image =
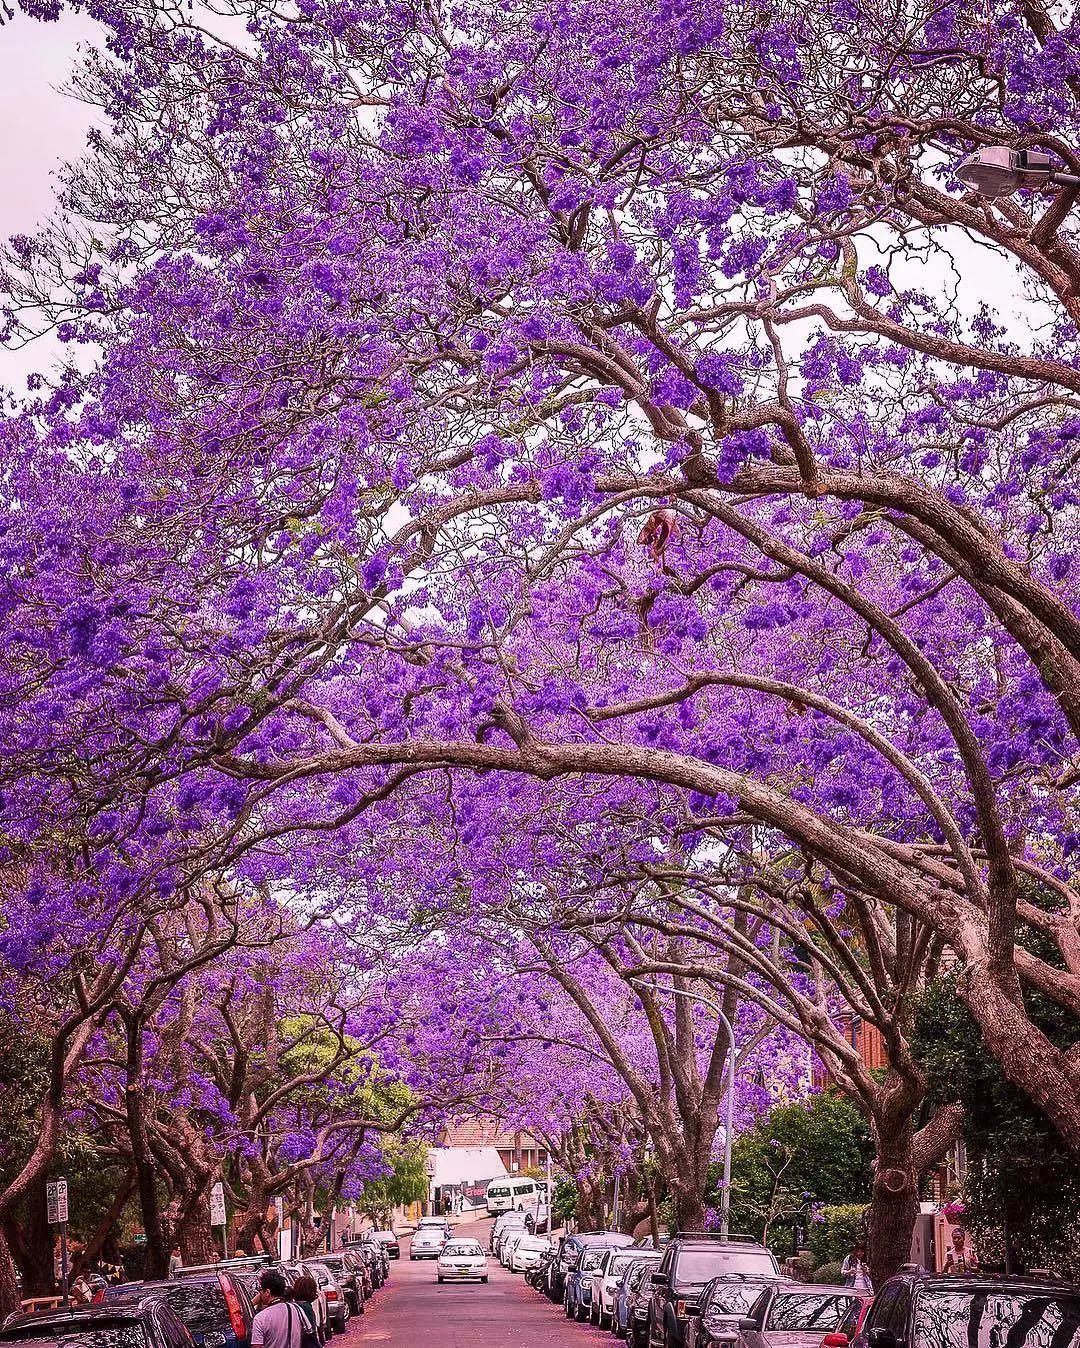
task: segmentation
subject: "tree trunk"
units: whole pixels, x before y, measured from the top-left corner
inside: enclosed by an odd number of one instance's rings
[[[868,1222],[868,1263],[873,1284],[877,1288],[909,1260],[918,1204],[918,1190],[914,1162],[911,1117],[909,1113],[901,1121],[875,1121],[874,1128],[877,1153]]]
[[[211,1262],[217,1248],[210,1222],[208,1203],[201,1191],[188,1206],[180,1219],[176,1235],[176,1242],[180,1247],[182,1258],[185,1264],[201,1264]]]
[[[24,1296],[52,1294],[56,1285],[54,1257],[55,1239],[53,1230],[47,1223],[46,1175],[42,1174],[35,1182],[27,1197],[25,1205],[26,1219],[22,1228],[22,1248],[21,1252]]]
[[[5,1314],[19,1309],[20,1301],[18,1274],[8,1239],[2,1225],[0,1225],[0,1306]]]
[[[682,1177],[670,1186],[675,1210],[675,1225],[678,1232],[704,1232],[706,1223],[705,1208],[703,1194],[704,1184],[699,1185],[691,1178],[688,1183]]]

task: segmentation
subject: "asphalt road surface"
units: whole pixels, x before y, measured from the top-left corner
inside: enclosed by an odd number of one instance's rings
[[[435,1260],[409,1261],[407,1237],[401,1240],[402,1259],[392,1262],[390,1279],[370,1303],[364,1316],[352,1319],[342,1345],[351,1348],[474,1348],[618,1348],[611,1332],[566,1320],[563,1309],[526,1285],[522,1276],[509,1274],[493,1256],[488,1259],[489,1284],[437,1284]],[[458,1225],[456,1233],[476,1236],[487,1251],[490,1220]]]

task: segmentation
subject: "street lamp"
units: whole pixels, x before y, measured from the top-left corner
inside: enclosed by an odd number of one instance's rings
[[[988,146],[980,149],[963,160],[955,174],[965,184],[983,196],[991,199],[1012,194],[1022,188],[1034,189],[1050,184],[1061,186],[1080,186],[1080,176],[1064,172],[1057,168],[1048,154],[1029,150],[1016,150],[1006,146]]]
[[[723,1184],[720,1211],[720,1236],[726,1239],[730,1233],[731,1179],[731,1157],[735,1085],[735,1038],[731,1023],[719,1005],[701,994],[685,992],[679,989],[658,987],[640,980],[630,979],[631,985],[654,992],[664,992],[706,1005],[715,1013],[725,1028],[728,1036],[727,1073],[728,1082],[726,1108]]]

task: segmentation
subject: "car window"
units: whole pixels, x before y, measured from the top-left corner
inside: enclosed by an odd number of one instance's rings
[[[637,1266],[633,1267],[627,1281],[628,1290],[635,1291],[648,1280],[648,1276],[656,1269],[658,1261],[642,1260],[637,1262]]]
[[[169,1348],[191,1348],[192,1340],[189,1332],[167,1305],[162,1305],[155,1308],[154,1316],[158,1332],[162,1342]]]
[[[462,1256],[469,1255],[483,1255],[483,1250],[477,1241],[451,1241],[445,1247],[444,1254]]]
[[[194,1333],[203,1333],[229,1324],[229,1317],[223,1293],[215,1277],[214,1282],[200,1283],[189,1281],[178,1281],[163,1286],[164,1297],[182,1322]]]
[[[774,1271],[775,1265],[768,1251],[756,1251],[752,1249],[719,1247],[703,1249],[686,1249],[679,1251],[675,1268],[674,1281],[676,1285],[688,1286],[701,1285],[726,1272],[753,1273],[763,1274]]]
[[[705,1309],[705,1314],[740,1316],[753,1314],[757,1319],[764,1313],[767,1296],[760,1283],[718,1280],[714,1286]]]
[[[888,1284],[875,1299],[872,1312],[874,1326],[891,1329],[898,1339],[902,1339],[906,1332],[905,1316],[906,1300],[903,1286]]]
[[[830,1332],[840,1324],[856,1298],[837,1293],[778,1293],[773,1300],[765,1326],[765,1330],[786,1331],[812,1331]]]
[[[604,1255],[604,1251],[586,1250],[583,1254],[581,1259],[580,1266],[581,1271],[594,1270],[599,1267],[603,1259]]]
[[[62,1325],[35,1325],[14,1326],[4,1330],[0,1336],[3,1340],[37,1344],[45,1348],[147,1348],[147,1341],[144,1329],[137,1321],[100,1325],[91,1329],[85,1325],[72,1325],[71,1329]]]
[[[1038,1292],[1010,1293],[994,1289],[946,1290],[928,1290],[918,1296],[915,1309],[915,1339],[926,1348],[1077,1348],[1080,1343],[1080,1297]]]

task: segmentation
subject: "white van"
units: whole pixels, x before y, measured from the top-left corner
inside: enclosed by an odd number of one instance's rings
[[[536,1181],[530,1178],[505,1176],[493,1180],[488,1184],[486,1192],[486,1208],[489,1216],[496,1216],[501,1213],[511,1211],[523,1212],[535,1219],[540,1198],[540,1188]]]

